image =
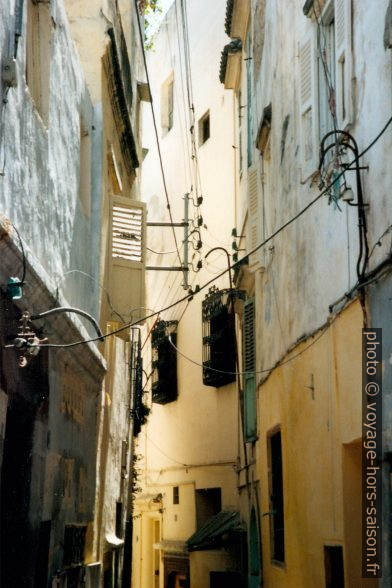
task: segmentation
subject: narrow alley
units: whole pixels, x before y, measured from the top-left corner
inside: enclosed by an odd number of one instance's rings
[[[0,341],[0,586],[6,588],[388,588],[392,587],[392,165],[392,0],[102,0],[0,0]]]

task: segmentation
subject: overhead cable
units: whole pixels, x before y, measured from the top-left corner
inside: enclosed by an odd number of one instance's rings
[[[293,217],[284,223],[268,237],[230,267],[224,269],[218,274],[200,286],[192,292],[187,294],[175,301],[153,313],[135,321],[124,325],[102,336],[107,338],[141,323],[142,322],[168,310],[188,300],[200,292],[204,290],[229,271],[238,267],[241,263],[245,262],[248,257],[256,252],[272,240],[287,227],[297,220],[330,190],[334,183],[338,181],[341,176],[373,147],[385,132],[392,121],[392,117],[390,117],[382,129],[367,147],[356,157],[348,164],[345,170],[336,175],[332,182]],[[99,337],[86,340],[82,340],[66,344],[43,344],[39,347],[58,348],[68,348],[84,344],[92,343],[97,341]]]

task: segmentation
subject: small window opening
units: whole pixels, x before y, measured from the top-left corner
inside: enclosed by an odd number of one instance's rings
[[[329,546],[325,545],[324,548],[325,584],[326,588],[344,588],[344,573],[343,550],[342,546]]]
[[[210,519],[215,515],[219,513],[222,509],[221,488],[208,488],[206,489],[202,489],[196,490],[196,510],[197,528],[198,530]]]
[[[282,447],[281,431],[278,431],[269,438],[269,463],[270,478],[269,482],[270,506],[270,518],[271,524],[270,528],[271,540],[271,554],[272,560],[283,563],[285,559],[284,530],[284,507],[283,484]]]
[[[203,145],[210,137],[210,115],[209,110],[208,112],[204,114],[202,118],[199,121],[199,146]]]
[[[179,504],[179,488],[180,487],[177,486],[173,487],[173,504]]]

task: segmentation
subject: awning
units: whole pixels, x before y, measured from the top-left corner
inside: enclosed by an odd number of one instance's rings
[[[220,543],[224,534],[231,532],[244,530],[244,526],[241,522],[240,514],[236,511],[222,511],[211,518],[195,533],[188,539],[186,543],[189,551],[204,550],[220,547]]]

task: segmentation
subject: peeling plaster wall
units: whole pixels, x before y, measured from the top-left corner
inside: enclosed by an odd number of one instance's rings
[[[357,210],[340,201],[341,212],[323,196],[310,210],[283,231],[268,244],[265,255],[265,269],[257,295],[259,334],[259,369],[270,368],[301,337],[320,327],[328,317],[328,307],[356,283],[357,279],[355,268],[358,255],[358,221]],[[264,46],[260,70],[256,73],[254,128],[256,134],[264,107],[272,103],[271,153],[270,161],[264,161],[265,180],[264,189],[264,215],[260,220],[264,228],[264,237],[268,236],[306,206],[319,192],[318,181],[301,183],[300,164],[299,75],[298,47],[305,35],[316,24],[310,19],[305,17],[302,11],[303,1],[294,2],[266,2],[265,17]],[[354,121],[350,129],[362,151],[374,138],[389,118],[392,104],[391,53],[384,49],[383,34],[387,0],[373,2],[369,19],[369,8],[361,2],[353,2],[353,71]],[[360,162],[369,166],[369,171],[361,171],[365,202],[371,204],[366,212],[369,226],[368,240],[371,249],[383,232],[392,222],[392,209],[389,204],[391,179],[391,168],[386,162],[392,143],[392,135],[389,129]],[[383,259],[391,243],[388,235],[371,258],[369,269],[373,268]],[[355,176],[348,173],[350,183],[355,191]]]
[[[52,287],[60,284],[61,292],[71,303],[97,315],[97,276],[91,249],[92,235],[99,229],[100,211],[94,204],[89,215],[83,212],[79,198],[80,148],[80,117],[82,112],[87,113],[90,134],[100,134],[99,122],[94,116],[91,102],[74,44],[71,37],[62,1],[51,2],[51,37],[50,52],[46,57],[50,62],[49,120],[47,125],[42,121],[31,97],[25,78],[26,56],[26,26],[27,14],[26,5],[23,14],[23,26],[17,53],[17,87],[8,89],[7,104],[1,104],[0,164],[4,169],[4,176],[0,176],[0,207],[3,214],[10,218],[20,232],[29,257],[34,257],[43,267],[47,275],[47,281]],[[2,3],[0,10],[1,59],[13,54],[13,40],[16,23],[14,2],[10,10],[8,3]],[[64,276],[69,270],[79,270],[93,275],[93,280],[81,274]],[[101,154],[93,153],[93,170]]]

